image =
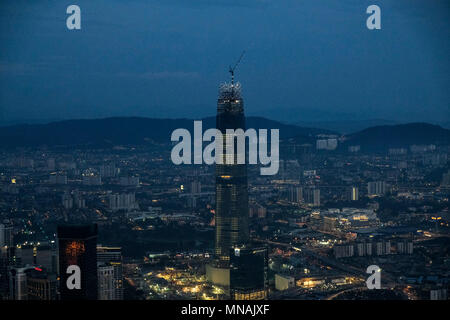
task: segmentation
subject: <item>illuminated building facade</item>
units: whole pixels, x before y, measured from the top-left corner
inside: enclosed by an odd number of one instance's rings
[[[241,129],[245,131],[245,127],[244,106],[239,83],[230,83],[221,85],[219,92],[216,121],[216,128],[222,132],[223,146],[222,159],[221,163],[216,164],[216,205],[215,224],[216,228],[215,241],[215,256],[221,260],[229,260],[229,256],[230,248],[235,245],[247,243],[249,238],[248,207],[247,172],[246,164],[237,164],[237,152],[236,143],[234,143],[234,155],[227,154],[227,129]]]
[[[12,223],[11,223],[7,220],[2,223],[0,223],[0,247],[9,247],[13,246],[13,228]]]
[[[26,267],[24,268],[12,268],[10,271],[9,284],[9,288],[10,292],[9,295],[13,300],[27,300],[28,295],[27,280],[27,273],[32,267]]]
[[[98,232],[96,223],[91,225],[76,225],[58,226],[59,261],[60,281],[60,291],[62,300],[97,300],[97,252],[96,248],[97,242],[97,234]],[[72,275],[66,273],[67,268],[72,265],[76,265],[80,268],[81,274],[81,289],[69,289],[66,284],[68,277]]]
[[[44,269],[35,268],[29,272],[27,276],[28,300],[57,300],[57,280],[55,274],[47,274]]]
[[[97,269],[98,279],[98,300],[115,300],[114,297],[115,286],[114,285],[114,270],[113,266],[101,263],[98,263]]]
[[[353,201],[358,201],[359,199],[359,191],[358,187],[351,187],[350,191],[351,193],[350,199]]]
[[[16,253],[16,248],[13,241],[13,224],[6,220],[0,223],[0,301],[3,297],[7,297],[9,294],[9,276],[10,278],[9,270],[10,266],[14,264]]]
[[[123,264],[122,251],[121,247],[109,247],[97,246],[97,263],[112,268],[113,273],[112,280],[112,286],[113,288],[109,300],[123,300]],[[100,296],[100,287],[101,287],[99,282],[99,298]],[[105,275],[104,271],[101,275]],[[105,269],[106,272],[110,269]],[[100,275],[100,269],[99,271],[99,277]],[[99,280],[100,283],[100,277]]]
[[[231,299],[238,300],[262,300],[268,298],[268,251],[266,247],[259,247],[237,246],[230,249],[230,293]]]

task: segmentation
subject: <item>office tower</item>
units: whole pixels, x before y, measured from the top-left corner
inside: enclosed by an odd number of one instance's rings
[[[298,186],[290,186],[288,190],[288,201],[296,203],[301,203],[303,200],[303,188]]]
[[[27,158],[23,157],[18,157],[15,162],[15,166],[18,168],[34,168],[34,160],[32,159]]]
[[[249,217],[252,218],[259,218],[263,219],[266,218],[267,214],[267,209],[263,206],[257,203],[253,203],[249,205]]]
[[[355,247],[356,249],[356,255],[359,256],[371,256],[372,254],[372,243],[370,242],[360,242],[362,243],[357,243]]]
[[[281,180],[285,180],[287,179],[287,175],[286,162],[284,160],[280,160],[279,163],[279,170],[276,176]]]
[[[335,231],[336,229],[337,222],[337,218],[335,217],[325,216],[323,219],[323,231],[330,232]]]
[[[335,150],[337,147],[338,143],[337,139],[333,138],[334,139],[327,139],[317,140],[316,143],[316,149],[319,150]]]
[[[111,267],[113,271],[113,275],[112,280],[113,289],[110,296],[108,300],[123,300],[123,261],[121,249],[120,247],[109,247],[97,246],[97,263],[107,267]],[[105,279],[99,280],[99,300],[101,291],[104,298],[105,290],[109,292],[105,287],[109,282],[105,281]],[[99,275],[106,276],[108,275],[104,273],[110,270],[104,269],[99,270]]]
[[[375,182],[368,182],[368,195],[371,196],[380,195],[384,195],[386,192],[386,183],[383,181],[377,181]]]
[[[351,201],[358,201],[359,199],[359,191],[357,187],[351,187],[350,192],[350,197]]]
[[[27,275],[27,271],[35,267],[26,267],[22,268],[13,268],[10,270],[9,285],[9,295],[10,299],[15,300],[27,300],[28,298]]]
[[[298,179],[299,175],[300,167],[298,160],[279,160],[279,168],[278,173],[273,177],[277,177],[278,178],[276,179],[288,181],[286,180]]]
[[[369,196],[377,195],[376,194],[376,182],[368,182],[367,187],[367,191]]]
[[[316,149],[319,150],[323,149],[327,149],[327,140],[317,140],[316,143]]]
[[[0,247],[0,300],[2,300],[6,298],[9,294],[8,265],[8,252],[7,254],[8,248],[6,247]]]
[[[72,209],[73,207],[73,200],[70,194],[68,193],[64,193],[62,197],[62,204],[65,209]]]
[[[52,171],[56,169],[56,162],[54,158],[50,158],[48,159],[47,160],[47,169]]]
[[[81,209],[87,208],[86,207],[86,203],[85,199],[82,198],[82,194],[77,190],[75,190],[71,193],[73,193],[73,204],[76,208]]]
[[[116,168],[115,163],[112,163],[108,165],[101,165],[99,169],[100,175],[102,178],[106,178],[115,177],[118,171]]]
[[[222,164],[216,164],[216,203],[215,224],[216,228],[215,241],[215,253],[218,258],[222,260],[229,260],[229,249],[234,245],[247,243],[249,238],[248,209],[247,169],[245,164],[237,164],[237,150],[235,142],[234,158],[226,152],[227,148],[227,140],[226,129],[240,129],[245,130],[244,106],[241,94],[241,87],[239,83],[235,84],[232,78],[232,82],[221,85],[219,92],[216,121],[216,128],[222,133],[223,141]]]
[[[275,289],[279,291],[287,290],[295,287],[295,278],[287,275],[279,274],[275,274]]]
[[[9,220],[4,220],[0,225],[0,247],[4,247],[5,246],[9,247],[13,246],[13,227],[12,223],[9,222]]]
[[[74,225],[58,226],[57,231],[59,250],[60,291],[62,300],[97,300],[97,254],[96,250],[97,240],[97,224],[90,225]],[[68,266],[75,265],[80,268],[81,276],[81,289],[69,289],[67,285],[67,280],[72,274],[67,272]]]
[[[313,194],[313,202],[314,206],[320,206],[320,189],[314,189]]]
[[[15,246],[2,246],[0,249],[0,299],[6,299],[10,294],[10,280],[11,276],[10,272],[11,268],[18,267],[20,266],[20,257],[18,257],[18,251],[19,249]]]
[[[414,246],[412,241],[404,240],[402,241],[397,242],[397,253],[400,254],[413,254]]]
[[[185,199],[188,207],[193,209],[197,208],[197,202],[198,196],[190,194],[185,198]]]
[[[266,247],[258,247],[236,246],[230,249],[230,293],[231,299],[238,300],[259,300],[266,299],[268,295],[268,251]]]
[[[9,285],[9,298],[13,300],[56,300],[57,296],[57,281],[56,274],[49,274],[43,269],[31,266],[20,268],[13,268],[10,270]]]
[[[305,202],[313,206],[320,206],[320,189],[313,188],[309,188],[305,190]]]
[[[30,270],[27,274],[27,288],[28,300],[57,300],[57,281],[56,274],[50,273],[52,274],[47,273],[44,269],[39,268],[35,268]]]
[[[201,182],[194,180],[195,181],[191,181],[190,186],[190,193],[193,194],[200,194],[201,192]]]
[[[353,257],[354,255],[354,245],[350,244],[346,244],[344,245],[335,245],[333,248],[334,257],[338,259],[338,258],[342,258]]]
[[[447,173],[443,173],[442,178],[441,186],[450,186],[450,170],[448,170]]]
[[[9,272],[12,267],[18,266],[20,259],[17,255],[18,249],[14,246],[13,231],[13,225],[9,220],[5,219],[0,225],[0,300],[5,299],[10,296],[10,285],[11,273]]]
[[[110,265],[102,263],[97,263],[98,285],[98,300],[115,300],[114,297],[115,288],[114,283],[115,279],[114,278],[114,267]]]
[[[109,195],[109,199],[108,204],[110,209],[114,211],[121,210],[126,210],[130,211],[130,210],[138,208],[138,206],[135,200],[135,195],[134,193],[131,193],[127,194],[115,194]]]
[[[355,245],[356,251],[357,256],[365,256],[366,254],[366,248],[365,243],[358,243]]]
[[[374,246],[375,255],[387,255],[391,253],[391,244],[389,240],[387,241],[380,241],[375,243]]]
[[[51,246],[47,245],[42,245],[37,247],[36,248],[36,252],[35,259],[36,265],[43,269],[44,269],[49,273],[55,273],[57,272],[55,251]]]
[[[447,289],[445,288],[440,288],[436,289],[430,290],[430,300],[447,300]]]
[[[384,252],[385,250],[385,254],[391,254],[391,244],[389,240],[387,241],[385,241],[384,245],[385,247]]]

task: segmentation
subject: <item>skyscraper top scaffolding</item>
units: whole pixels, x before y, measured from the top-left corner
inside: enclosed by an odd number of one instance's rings
[[[241,85],[238,81],[237,83],[224,83],[220,84],[219,89],[219,93],[218,98],[221,99],[241,99]]]

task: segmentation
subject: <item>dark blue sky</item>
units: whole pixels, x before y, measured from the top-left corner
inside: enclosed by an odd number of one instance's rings
[[[247,115],[259,115],[290,122],[380,118],[401,121],[450,121],[450,91],[450,0],[160,0],[39,0],[2,0],[0,6],[0,122],[119,116],[180,117],[201,117],[215,114],[218,84],[229,79],[227,69],[239,56],[244,48],[247,52],[237,72],[237,79],[242,82]],[[82,31],[69,31],[66,27],[66,7],[71,4],[80,5],[82,15]],[[366,7],[372,4],[380,5],[382,12],[382,30],[369,31],[366,27]]]

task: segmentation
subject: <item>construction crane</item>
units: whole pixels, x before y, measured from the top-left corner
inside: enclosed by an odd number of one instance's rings
[[[242,59],[245,53],[245,49],[241,54],[238,60],[234,66],[234,67],[229,66],[229,71],[231,75],[231,83],[233,86],[234,82],[234,72],[236,68]]]

